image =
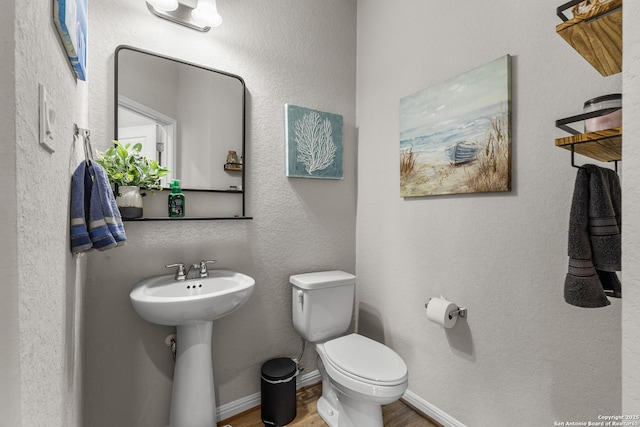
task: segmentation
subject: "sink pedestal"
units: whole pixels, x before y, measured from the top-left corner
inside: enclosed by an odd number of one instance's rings
[[[176,339],[176,358],[173,383],[170,416],[170,427],[216,427],[217,422],[216,417],[215,396],[211,350],[212,331],[213,321],[204,321],[197,323],[177,326]]]
[[[138,282],[129,294],[133,307],[140,317],[152,323],[170,326],[177,325],[176,339],[177,343],[170,416],[170,427],[216,427],[216,410],[211,348],[213,321],[228,315],[237,310],[247,301],[252,293],[255,283],[254,279],[241,273],[228,270],[210,270],[207,276],[196,279],[176,280],[176,276],[168,275],[151,277]],[[201,265],[207,262],[202,260]]]

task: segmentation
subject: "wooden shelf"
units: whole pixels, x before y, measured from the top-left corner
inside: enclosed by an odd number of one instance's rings
[[[610,129],[565,137],[556,139],[555,142],[556,146],[570,150],[573,148],[574,152],[594,159],[602,162],[619,161],[622,159],[622,132],[621,128]]]
[[[621,72],[622,66],[622,0],[612,0],[607,3],[597,5],[583,15],[577,16],[557,26],[555,31],[566,41],[597,70],[604,76],[608,76]]]
[[[558,15],[564,22],[556,26],[557,33],[566,41],[602,75],[607,76],[622,72],[622,0],[611,0],[606,3],[598,3],[586,12],[582,14],[574,13],[574,17],[569,20],[562,12],[570,7],[577,8],[578,0],[573,0],[558,8]],[[572,151],[572,165],[574,152],[602,162],[620,161],[622,157],[622,131],[621,127],[594,132],[584,133],[556,139],[556,146]],[[566,120],[581,118],[576,116],[555,123],[559,127],[572,133],[576,130],[567,129]]]

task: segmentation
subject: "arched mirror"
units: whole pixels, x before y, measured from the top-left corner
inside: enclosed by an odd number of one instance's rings
[[[127,46],[118,46],[115,55],[115,137],[122,143],[142,143],[142,154],[155,159],[172,171],[162,182],[164,188],[174,179],[179,179],[184,191],[226,193],[238,193],[241,198],[242,212],[234,215],[244,217],[245,119],[245,84],[241,77],[235,75]]]

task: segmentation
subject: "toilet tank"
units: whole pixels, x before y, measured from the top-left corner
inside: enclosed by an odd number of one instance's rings
[[[336,270],[292,275],[289,280],[292,285],[292,315],[294,327],[299,334],[308,341],[316,343],[325,341],[343,334],[348,330],[352,319],[355,289],[355,276],[345,272]]]

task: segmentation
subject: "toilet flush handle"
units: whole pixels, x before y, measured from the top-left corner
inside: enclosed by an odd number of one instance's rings
[[[298,302],[301,306],[303,306],[304,292],[301,290],[297,290],[297,294]]]

